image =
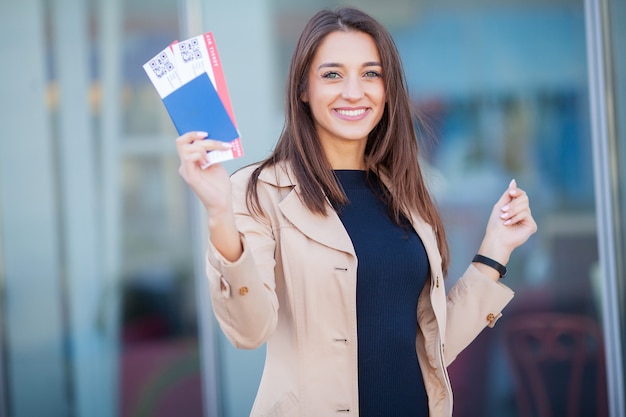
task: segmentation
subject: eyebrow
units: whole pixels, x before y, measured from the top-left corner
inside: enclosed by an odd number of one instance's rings
[[[344,67],[344,65],[340,63],[328,62],[330,63],[324,63],[320,65],[319,65],[318,69],[326,68],[330,67],[333,68],[340,67]],[[363,63],[362,67],[366,67],[377,66],[382,67],[381,63],[376,61],[370,61]]]

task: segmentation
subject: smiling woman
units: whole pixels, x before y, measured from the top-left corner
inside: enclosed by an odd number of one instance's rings
[[[210,241],[207,257],[207,271],[214,313],[228,339],[238,348],[253,349],[268,344],[265,368],[251,416],[300,416],[355,415],[362,416],[452,416],[452,392],[446,367],[486,326],[493,326],[514,293],[499,282],[499,271],[478,261],[470,264],[447,296],[443,279],[448,267],[448,249],[440,215],[427,190],[418,160],[418,144],[409,99],[398,53],[388,31],[370,16],[354,8],[341,8],[335,11],[323,10],[312,17],[301,34],[290,64],[285,127],[272,154],[266,160],[241,170],[229,178],[224,168],[217,164],[202,170],[207,151],[223,149],[223,142],[205,139],[205,133],[189,132],[177,138],[181,174],[203,204],[207,212]],[[513,250],[525,242],[536,229],[526,194],[512,180],[492,209],[479,252],[492,263],[506,264]]]

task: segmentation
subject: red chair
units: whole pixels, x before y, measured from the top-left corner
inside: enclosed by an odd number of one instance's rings
[[[516,392],[516,400],[520,417],[585,417],[592,416],[601,417],[608,416],[604,350],[602,332],[598,324],[587,316],[550,313],[529,313],[510,318],[503,325],[504,339],[512,367]]]

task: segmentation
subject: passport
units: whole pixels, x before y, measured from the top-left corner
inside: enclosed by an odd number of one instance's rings
[[[192,131],[201,131],[209,133],[207,138],[231,143],[231,149],[223,151],[212,151],[208,153],[208,166],[214,163],[236,158],[243,156],[240,134],[237,128],[221,63],[214,38],[210,31],[183,41],[174,41],[142,66],[160,97],[179,135]]]
[[[209,138],[229,142],[239,138],[239,134],[211,81],[206,73],[202,73],[177,89],[162,99],[165,106],[178,133],[182,134],[191,131],[202,131],[207,132]]]

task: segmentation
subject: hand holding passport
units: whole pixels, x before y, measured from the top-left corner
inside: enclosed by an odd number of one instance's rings
[[[216,45],[211,32],[179,42],[174,42],[146,63],[143,67],[162,100],[179,135],[192,131],[201,131],[208,132],[208,138],[231,143],[231,148],[223,151],[211,151],[207,156],[209,165],[243,156],[243,151]]]

